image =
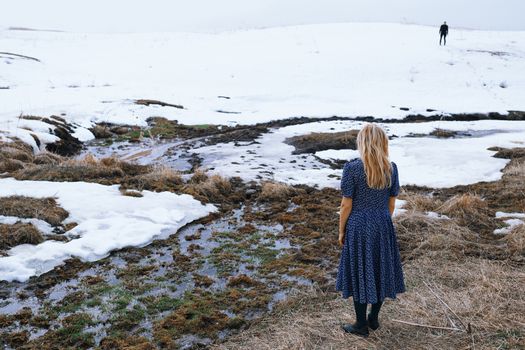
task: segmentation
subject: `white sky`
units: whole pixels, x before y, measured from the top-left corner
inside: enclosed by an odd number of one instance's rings
[[[0,0],[0,27],[9,27],[14,26],[84,32],[141,32],[164,31],[200,31],[209,32],[300,24],[365,21],[370,22],[396,22],[413,23],[437,26],[445,20],[453,27],[502,30],[525,30],[525,0]]]

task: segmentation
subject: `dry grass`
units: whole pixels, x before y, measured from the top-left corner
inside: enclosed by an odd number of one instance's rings
[[[7,143],[3,143],[0,147],[0,154],[6,157],[6,158],[18,160],[26,163],[28,162],[32,162],[33,158],[33,153],[32,148],[17,141]]]
[[[398,240],[403,259],[412,259],[424,255],[439,255],[442,257],[459,259],[466,255],[472,255],[477,256],[485,254],[492,253],[492,246],[486,245],[479,242],[479,238],[467,228],[459,225],[454,220],[438,219],[432,218],[422,213],[411,210],[399,215],[395,218]]]
[[[356,140],[359,130],[350,130],[345,132],[325,133],[312,133],[305,135],[295,136],[287,139],[286,142],[294,146],[295,148],[294,154],[309,153],[316,153],[314,152],[330,149],[356,149]]]
[[[354,317],[351,299],[345,301],[337,294],[313,289],[300,293],[280,306],[271,314],[254,323],[249,329],[232,337],[223,344],[215,345],[215,349],[435,349],[516,349],[525,345],[524,323],[525,307],[525,295],[519,286],[525,284],[525,275],[521,269],[507,265],[503,262],[493,262],[472,258],[460,263],[444,260],[437,263],[433,258],[422,258],[405,265],[407,292],[398,296],[398,300],[386,302],[380,314],[381,328],[366,339],[346,334],[340,328],[342,323],[354,322]],[[406,325],[392,320],[399,320],[441,327],[458,328],[457,332]],[[438,295],[459,317],[454,316],[433,293]],[[471,324],[472,333],[467,332],[461,322],[466,325]]]
[[[445,129],[436,128],[429,134],[431,135],[440,138],[450,138],[455,136],[459,133],[456,131]]]
[[[38,244],[44,241],[42,236],[38,229],[31,224],[23,223],[16,223],[12,225],[0,224],[0,250],[7,249],[22,244]]]
[[[265,202],[285,202],[289,200],[291,196],[295,193],[295,189],[293,187],[283,183],[267,182],[263,182],[261,186],[261,191],[258,197],[259,200]]]
[[[439,199],[435,198],[430,195],[424,195],[415,193],[411,193],[403,192],[401,199],[405,200],[406,202],[403,208],[409,210],[413,210],[423,212],[427,212],[431,211],[436,212],[442,203]]]
[[[35,164],[50,164],[54,165],[58,164],[63,161],[65,159],[61,156],[48,151],[44,151],[39,153],[34,157],[33,162]]]
[[[525,160],[521,160],[512,163],[505,169],[505,173],[512,176],[518,176],[525,177]]]
[[[437,210],[439,212],[457,220],[459,225],[467,227],[475,232],[479,234],[491,234],[496,227],[495,213],[489,209],[487,202],[477,195],[467,194],[463,194],[454,196],[441,205]]]
[[[43,220],[54,226],[59,226],[68,217],[69,213],[57,204],[54,198],[36,198],[21,196],[11,196],[9,197],[0,197],[0,215],[11,216],[22,218],[35,218]]]
[[[171,168],[164,166],[157,166],[152,168],[149,172],[124,179],[122,187],[127,188],[132,188],[140,191],[144,190],[159,191],[175,191],[184,183],[179,172]]]
[[[199,168],[195,170],[192,176],[188,182],[194,184],[202,183],[208,179],[208,176],[205,169]]]
[[[205,180],[200,179],[200,182],[193,182],[191,181],[182,188],[182,191],[193,196],[199,200],[208,203],[221,203],[227,200],[227,199],[233,191],[233,187],[230,180],[219,175],[208,176]]]
[[[8,172],[9,173],[23,168],[27,162],[33,162],[33,151],[31,147],[24,143],[18,140],[11,142],[0,142],[0,173]]]
[[[48,154],[41,157],[46,159],[47,163],[27,166],[13,174],[16,179],[23,180],[69,181],[94,181],[107,184],[117,182],[125,176],[135,176],[146,173],[150,171],[150,167],[124,162],[114,157],[98,159],[91,155],[87,155],[82,159],[69,159],[61,161]]]
[[[505,240],[508,248],[509,253],[514,257],[518,258],[522,261],[525,261],[525,225],[522,224],[513,228],[503,239]]]

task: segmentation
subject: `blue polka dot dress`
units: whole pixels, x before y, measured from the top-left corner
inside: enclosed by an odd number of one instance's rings
[[[341,254],[336,286],[337,290],[342,292],[343,299],[353,296],[354,300],[360,303],[374,303],[381,302],[388,297],[394,299],[397,294],[405,291],[404,281],[398,245],[395,231],[388,207],[389,197],[398,195],[399,189],[398,173],[396,164],[392,162],[392,185],[388,188],[380,190],[368,188],[362,159],[356,158],[345,164],[341,181],[342,196],[352,198],[352,210],[346,225],[344,243]]]

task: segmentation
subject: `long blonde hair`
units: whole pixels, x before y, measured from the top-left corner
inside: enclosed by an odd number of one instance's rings
[[[368,185],[370,188],[379,189],[390,187],[391,183],[391,175],[392,167],[389,160],[388,145],[388,138],[384,130],[375,124],[370,123],[366,123],[357,135],[357,145],[361,158],[363,162]]]

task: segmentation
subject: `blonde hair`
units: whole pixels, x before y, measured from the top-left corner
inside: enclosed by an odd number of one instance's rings
[[[357,139],[357,145],[361,158],[363,162],[368,186],[374,189],[383,189],[391,186],[391,175],[392,167],[389,160],[388,145],[388,138],[384,130],[375,124],[367,123],[363,127],[358,134]]]

